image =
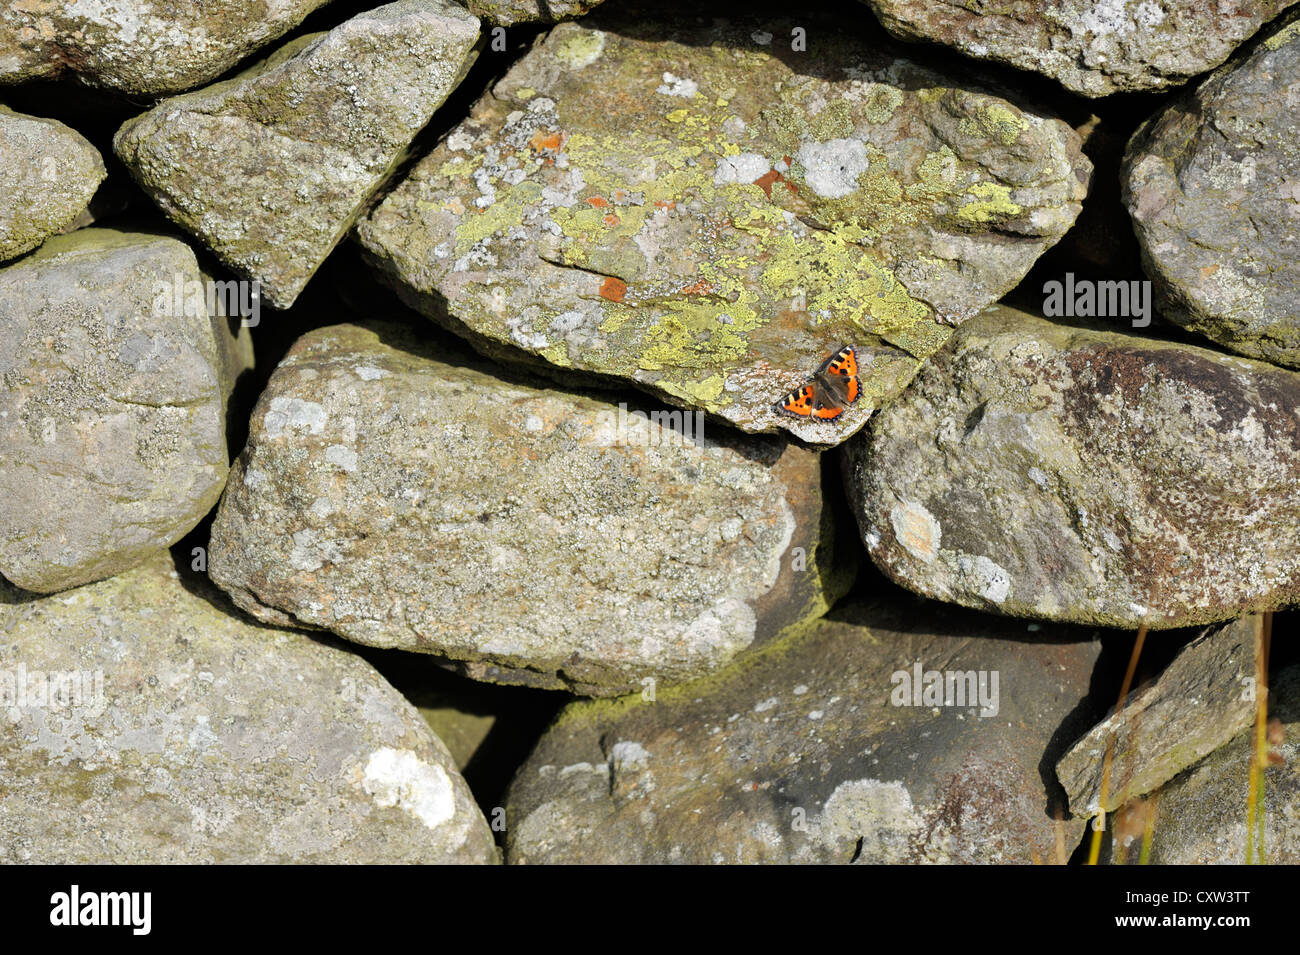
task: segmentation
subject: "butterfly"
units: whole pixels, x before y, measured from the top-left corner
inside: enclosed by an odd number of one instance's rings
[[[843,414],[846,405],[856,402],[860,396],[861,385],[858,376],[858,365],[855,349],[851,346],[845,346],[825,361],[816,371],[810,381],[788,394],[776,407],[778,411],[795,416],[823,420],[833,420]]]

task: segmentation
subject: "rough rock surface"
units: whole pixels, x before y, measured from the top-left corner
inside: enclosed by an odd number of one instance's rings
[[[506,26],[524,22],[552,22],[584,16],[599,4],[602,0],[468,0],[468,6],[471,13],[489,23]]]
[[[1050,3],[1027,0],[956,2],[949,0],[865,0],[886,28],[906,40],[930,40],[956,48],[968,56],[998,61],[1050,76],[1075,93],[1096,97],[1124,91],[1154,90],[1177,85],[1224,62],[1236,46],[1296,0],[1239,0],[1227,5],[1194,0],[1054,0]]]
[[[1300,368],[1300,16],[1292,14],[1288,24],[1259,43],[1243,61],[1230,64],[1140,128],[1131,141],[1125,161],[1123,192],[1163,316],[1244,355]]]
[[[103,160],[96,149],[76,131],[55,120],[20,114],[0,105],[0,167],[5,170],[6,185],[0,195],[0,260],[9,259],[35,248],[50,235],[61,231],[83,213],[106,174]]]
[[[709,678],[660,695],[655,702],[609,701],[573,704],[563,712],[514,779],[507,802],[508,860],[514,863],[825,863],[1003,863],[1059,860],[1078,844],[1082,822],[1053,820],[1041,760],[1062,746],[1075,724],[1089,717],[1081,705],[1099,649],[1088,633],[1058,627],[1027,634],[1025,625],[964,611],[917,607],[857,604]],[[894,698],[919,661],[924,672],[986,671],[986,697],[997,696],[997,715],[981,716],[979,706],[895,705]]]
[[[213,579],[260,620],[325,628],[360,643],[428,652],[458,660],[469,677],[605,695],[699,675],[787,626],[822,612],[842,590],[825,566],[819,459],[813,452],[775,440],[704,433],[704,449],[652,421],[620,430],[617,405],[493,376],[493,370],[442,363],[410,332],[394,325],[344,326],[313,331],[298,341],[274,374],[252,417],[249,445],[237,462],[213,527],[210,567]]]
[[[900,399],[886,408],[848,452],[845,472],[861,532],[876,564],[897,582],[931,597],[1013,615],[1132,628],[1144,622],[1157,629],[1214,622],[1294,603],[1300,593],[1300,556],[1293,533],[1300,516],[1300,376],[1268,365],[1191,346],[1061,325],[1002,307],[963,326]]]
[[[715,413],[747,431],[787,429],[814,443],[837,444],[863,424],[880,401],[898,392],[959,321],[1002,296],[1075,220],[1091,169],[1071,128],[910,62],[885,36],[802,17],[797,23],[820,30],[814,52],[795,53],[772,36],[789,36],[793,21],[677,18],[668,23],[606,18],[604,7],[579,24],[561,24],[545,36],[357,229],[374,263],[411,305],[472,339],[484,351],[528,353],[558,367],[628,379],[670,402]],[[836,422],[817,422],[781,414],[774,405],[844,343],[857,346],[864,396]]]
[[[25,259],[0,270],[0,472],[0,574],[27,590],[51,592],[120,573],[189,532],[216,504],[228,471],[225,407],[242,352],[225,319],[211,319],[205,310],[170,310],[171,300],[158,286],[204,281],[192,251],[183,242],[162,236],[86,229],[51,239]]]
[[[1119,713],[1111,715],[1073,746],[1057,764],[1057,774],[1068,795],[1073,815],[1090,817],[1100,812],[1105,753],[1112,733],[1115,739],[1105,807],[1109,811],[1151,792],[1233,738],[1253,722],[1255,709],[1253,691],[1255,617],[1247,617],[1228,625],[1211,629],[1182,650],[1152,685],[1131,696]]]
[[[200,3],[173,3],[162,0],[81,0],[71,3],[60,0],[16,0],[0,7],[0,83],[14,83],[72,72],[87,82],[134,94],[155,95],[177,92],[209,82],[264,45],[287,32],[326,0],[209,0]]]
[[[1246,856],[1248,771],[1254,731],[1248,730],[1163,788],[1155,802],[1151,863],[1177,865],[1244,864]],[[1284,740],[1270,747],[1283,762],[1264,771],[1265,858],[1269,864],[1300,865],[1300,667],[1291,666],[1275,678],[1270,693],[1270,714],[1280,719]]]
[[[400,0],[350,19],[330,32],[300,37],[230,81],[161,102],[153,110],[126,123],[115,138],[115,150],[143,188],[175,222],[199,237],[230,269],[262,283],[265,301],[287,308],[398,163],[412,140],[457,84],[475,56],[479,21],[450,0]]]
[[[0,582],[0,824],[0,861],[67,864],[288,863],[432,863],[497,861],[491,833],[449,755],[409,703],[357,656],[297,633],[268,629],[245,621],[208,584],[178,575],[165,552],[124,575],[56,597],[29,599]]]

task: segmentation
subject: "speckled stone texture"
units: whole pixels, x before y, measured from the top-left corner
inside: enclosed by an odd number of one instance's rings
[[[1145,269],[1154,282],[1161,315],[1241,354],[1292,367],[1300,367],[1300,14],[1292,14],[1287,24],[1266,37],[1241,62],[1233,62],[1142,126],[1130,142],[1123,173],[1124,198],[1142,249]]]
[[[354,17],[327,33],[300,37],[232,80],[158,103],[151,111],[126,123],[115,137],[115,150],[139,183],[171,219],[203,241],[231,270],[262,283],[265,301],[286,309],[403,157],[405,150],[458,83],[474,59],[479,32],[477,19],[449,0],[402,0]]]
[[[1295,0],[1233,0],[1229,4],[1198,0],[970,0],[864,0],[888,30],[907,40],[928,40],[952,47],[969,56],[1006,63],[1054,78],[1070,91],[1094,98],[1127,91],[1155,90],[1177,85],[1222,63],[1245,40]]]
[[[89,83],[143,96],[176,93],[211,81],[265,44],[283,35],[327,0],[205,0],[201,3],[157,0],[15,0],[0,7],[0,83],[13,83],[70,73]]]
[[[1091,714],[1081,705],[1099,649],[1091,631],[1052,627],[1031,634],[1021,623],[906,601],[844,607],[796,635],[702,682],[686,685],[651,702],[632,700],[573,704],[562,713],[514,779],[507,800],[507,860],[513,863],[1018,863],[1063,861],[1082,835],[1081,821],[1053,818],[1061,804],[1041,772],[1040,759],[1086,725]],[[908,695],[896,674],[911,676],[918,661],[923,672],[971,673],[977,691],[982,670],[987,699],[997,696],[996,715],[982,716],[971,698],[937,706],[920,693],[921,705],[894,705]]]
[[[1293,531],[1300,519],[1300,374],[1192,346],[1066,326],[1002,307],[963,326],[899,401],[887,407],[846,456],[846,477],[862,535],[876,564],[896,581],[929,597],[1018,616],[1132,628],[1144,622],[1157,629],[1214,622],[1295,603],[1300,592],[1300,556]]]
[[[819,614],[844,590],[851,563],[828,570],[818,455],[774,439],[745,439],[703,426],[705,448],[654,422],[620,428],[620,408],[612,403],[497,376],[500,369],[443,363],[408,330],[392,325],[326,327],[300,339],[274,374],[253,415],[249,443],[235,467],[212,531],[210,574],[240,605],[263,620],[324,628],[361,643],[434,653],[455,660],[473,678],[610,695],[706,673],[787,626]]]
[[[371,260],[408,303],[495,355],[529,354],[556,368],[622,378],[682,407],[704,409],[749,432],[789,431],[813,443],[835,445],[859,428],[881,402],[899,391],[957,323],[1009,291],[1077,216],[1092,168],[1068,125],[975,87],[976,78],[944,76],[914,62],[881,33],[815,16],[717,20],[678,13],[638,16],[601,8],[579,23],[561,24],[539,41],[356,230]],[[845,343],[858,348],[864,395],[833,423],[782,415],[774,405]],[[792,53],[788,37],[795,22],[817,32],[815,48]]]
[[[102,158],[94,147],[76,131],[55,120],[20,114],[0,105],[0,168],[5,170],[5,188],[0,191],[0,260],[13,258],[36,247],[49,236],[69,226],[86,208],[106,173]]]
[[[226,319],[209,317],[206,310],[169,311],[172,300],[158,288],[204,281],[192,251],[176,238],[85,228],[47,241],[38,251],[0,271],[0,547],[0,574],[27,590],[51,592],[120,573],[189,532],[216,504],[228,471],[225,404],[238,374],[252,359],[246,330],[236,339]]]
[[[80,864],[311,863],[492,863],[498,858],[487,824],[448,753],[412,706],[359,657],[301,634],[261,627],[239,616],[214,588],[197,578],[179,575],[164,552],[131,572],[57,597],[35,598],[0,583],[0,851],[0,862]]]

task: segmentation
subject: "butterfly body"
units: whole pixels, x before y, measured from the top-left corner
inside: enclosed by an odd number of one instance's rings
[[[856,353],[852,346],[845,346],[825,361],[816,371],[808,382],[786,395],[776,406],[778,411],[795,416],[827,421],[837,418],[844,413],[846,407],[859,399],[861,390]]]

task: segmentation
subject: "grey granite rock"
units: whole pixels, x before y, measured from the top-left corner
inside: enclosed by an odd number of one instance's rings
[[[262,283],[264,299],[276,307],[287,308],[403,157],[411,142],[462,78],[475,56],[479,21],[450,0],[400,0],[352,18],[331,31],[298,38],[231,80],[161,102],[150,111],[124,124],[115,139],[115,150],[143,188],[175,222],[202,240],[231,270]]]
[[[1024,624],[908,602],[851,606],[711,677],[660,694],[652,703],[639,698],[573,704],[561,714],[514,779],[507,800],[507,860],[513,863],[1018,863],[1064,861],[1082,835],[1082,821],[1065,819],[1041,765],[1090,717],[1084,699],[1099,648],[1087,632],[1052,626],[1028,633]]]
[[[818,454],[772,439],[741,438],[697,419],[662,423],[630,418],[614,403],[499,377],[499,369],[443,362],[416,335],[398,325],[321,328],[299,339],[274,374],[252,417],[249,444],[236,464],[212,531],[212,578],[260,620],[324,628],[361,643],[426,652],[452,659],[472,678],[610,695],[695,676],[825,609],[846,587],[844,564],[831,569]]]
[[[1300,374],[1183,344],[1067,326],[1001,307],[962,326],[947,347],[849,449],[846,474],[861,533],[876,564],[896,581],[929,597],[1019,616],[1132,628],[1144,622],[1156,629],[1209,623],[1294,604],[1300,593]]]
[[[178,310],[172,292],[204,291],[206,280],[188,246],[173,238],[92,228],[53,238],[25,259],[0,270],[0,448],[0,574],[27,590],[51,592],[120,573],[190,531],[216,504],[228,472],[225,406],[235,378],[250,360],[248,331],[234,332],[228,319],[209,316],[204,297],[195,296]]]
[[[54,597],[32,598],[0,583],[0,851],[0,862],[86,864],[303,863],[492,863],[498,857],[488,826],[447,751],[408,702],[357,656],[299,633],[266,628],[246,620],[203,580],[179,575],[164,552],[118,577]]]
[[[1292,14],[1284,25],[1254,47],[1248,56],[1227,66],[1145,124],[1134,135],[1125,158],[1124,195],[1142,251],[1146,270],[1154,281],[1163,316],[1241,354],[1290,367],[1300,366],[1300,103],[1300,18]]]

